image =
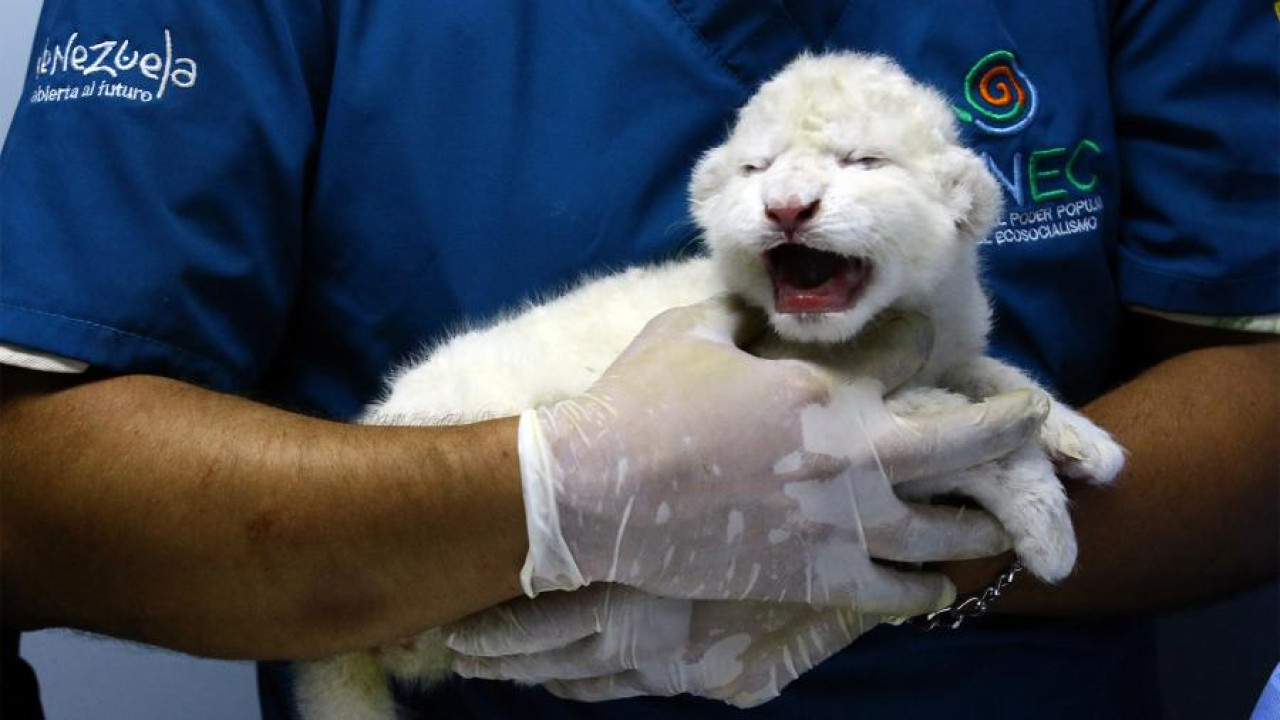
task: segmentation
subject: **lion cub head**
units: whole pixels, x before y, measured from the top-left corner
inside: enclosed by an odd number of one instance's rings
[[[778,334],[793,341],[834,343],[850,339],[883,309],[931,297],[952,270],[973,265],[959,262],[990,229],[1002,204],[998,185],[977,156],[959,144],[954,117],[946,100],[937,92],[915,81],[887,58],[855,54],[799,57],[763,86],[741,110],[726,142],[704,154],[696,167],[690,189],[693,213],[728,287],[767,312]]]

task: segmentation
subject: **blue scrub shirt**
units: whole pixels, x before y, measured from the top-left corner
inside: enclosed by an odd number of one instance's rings
[[[799,52],[838,48],[885,53],[950,97],[969,141],[1005,186],[1008,210],[981,249],[997,312],[994,353],[1027,369],[1074,404],[1090,400],[1110,383],[1121,308],[1130,305],[1206,316],[1280,313],[1280,136],[1275,55],[1280,27],[1265,4],[1151,0],[1033,3],[999,0],[796,1],[765,0],[587,0],[402,3],[349,0],[258,2],[49,0],[39,25],[28,82],[0,161],[0,340],[81,360],[115,372],[160,374],[330,417],[349,418],[374,396],[387,368],[464,321],[481,321],[594,270],[689,253],[697,246],[685,204],[685,183],[698,153],[716,143],[753,90]],[[1149,636],[1133,622],[992,620],[950,635],[882,627],[793,684],[784,697],[746,715],[763,718],[906,717],[959,712],[993,718],[1136,718],[1156,713]],[[684,697],[576,705],[509,684],[456,681],[417,701],[429,718],[716,718],[739,714],[719,704]],[[266,665],[262,685],[266,717],[288,718],[288,672]]]

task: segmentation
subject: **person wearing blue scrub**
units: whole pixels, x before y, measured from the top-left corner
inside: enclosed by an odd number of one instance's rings
[[[996,313],[994,353],[1026,370],[1112,431],[1132,452],[1130,468],[1115,491],[1078,490],[1081,570],[1060,588],[1015,585],[1002,614],[946,634],[882,626],[800,679],[777,700],[745,713],[698,697],[639,698],[587,706],[511,684],[458,680],[405,700],[433,718],[917,717],[946,713],[994,718],[1136,718],[1157,716],[1151,637],[1142,619],[1116,616],[1218,597],[1275,575],[1275,509],[1265,493],[1277,462],[1253,451],[1280,419],[1273,374],[1280,300],[1280,137],[1275,56],[1280,23],[1262,4],[1137,0],[1066,3],[818,0],[567,0],[560,2],[377,3],[357,0],[281,3],[68,0],[45,3],[28,82],[0,163],[0,339],[11,365],[90,371],[79,378],[159,376],[315,416],[348,420],[376,395],[387,369],[465,320],[482,321],[592,270],[679,256],[696,246],[684,199],[689,169],[758,86],[798,53],[840,49],[884,53],[950,97],[968,144],[981,153],[1005,190],[1006,212],[981,249]],[[289,673],[270,662],[260,671],[264,718],[290,718]],[[949,566],[961,587],[981,588],[1007,560]],[[123,623],[127,637],[174,643]]]

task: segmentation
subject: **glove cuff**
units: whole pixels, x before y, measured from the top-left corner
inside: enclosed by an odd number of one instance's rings
[[[518,447],[529,548],[520,576],[523,591],[530,599],[545,591],[575,590],[588,584],[583,576],[563,535],[560,523],[555,490],[560,470],[539,418],[540,410],[534,409],[521,413],[518,431]]]

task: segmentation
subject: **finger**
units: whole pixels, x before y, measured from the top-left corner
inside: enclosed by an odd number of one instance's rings
[[[1039,429],[1051,407],[1048,396],[1038,390],[1021,389],[993,397],[984,402],[934,413],[897,417],[897,431],[876,439],[875,447],[891,481],[895,483],[962,470],[1002,457],[1029,440]]]
[[[981,465],[972,469],[942,476],[932,476],[899,482],[893,486],[893,493],[906,503],[925,503],[938,498],[960,496],[976,501],[967,493],[960,489],[962,479],[967,478],[970,473],[981,473],[987,466]]]
[[[952,603],[956,596],[955,587],[946,576],[935,572],[899,570],[874,563],[855,593],[855,605],[861,613],[899,617],[909,617],[928,613]]]
[[[599,584],[574,592],[543,593],[536,600],[518,599],[470,616],[445,627],[445,645],[459,654],[477,657],[489,657],[530,654],[564,647],[600,631],[600,610],[616,599],[613,594],[621,589],[609,584]]]
[[[462,677],[495,680],[508,680],[535,683],[557,680],[571,680],[596,677],[630,670],[625,652],[606,653],[602,645],[601,636],[589,637],[562,648],[526,655],[486,658],[463,656],[456,656],[453,662],[453,670]]]
[[[813,665],[820,663],[827,657],[841,650],[888,619],[883,616],[846,607],[818,609],[812,616],[805,619],[809,639],[814,643],[816,654]]]
[[[878,559],[902,562],[933,562],[972,559],[997,555],[1010,549],[1012,543],[1002,526],[988,513],[976,508],[917,505],[907,505],[908,511],[903,519],[889,526],[866,529],[867,546],[871,556]]]
[[[880,381],[886,393],[896,389],[914,377],[925,365],[932,351],[933,343],[933,328],[928,319],[919,314],[911,313],[891,316],[870,326],[857,340],[858,352],[853,366],[842,368],[839,372],[848,379],[874,379]]]
[[[881,616],[862,613],[848,607],[818,608],[801,607],[805,609],[793,612],[794,619],[784,630],[753,644],[738,660],[747,670],[725,685],[704,688],[707,696],[720,699],[738,708],[752,708],[777,697],[793,681],[850,644],[858,637],[885,620]]]
[[[810,557],[792,565],[792,570],[768,584],[756,583],[734,597],[741,599],[785,604],[800,603],[818,608],[847,607],[861,613],[902,617],[941,606],[940,599],[954,597],[954,588],[945,576],[935,572],[895,570],[868,557],[866,547],[858,541],[834,541],[813,549]]]
[[[749,307],[736,297],[722,294],[696,304],[672,309],[661,314],[650,323],[653,331],[676,334],[692,334],[700,338],[727,345],[733,344],[739,347],[745,347],[758,338],[764,331],[767,325],[764,315],[757,310]]]
[[[626,671],[621,673],[587,679],[547,682],[544,687],[552,694],[560,698],[582,702],[599,702],[641,696],[659,696],[668,697],[678,693],[673,691],[657,688],[648,687],[641,674],[635,671]]]

